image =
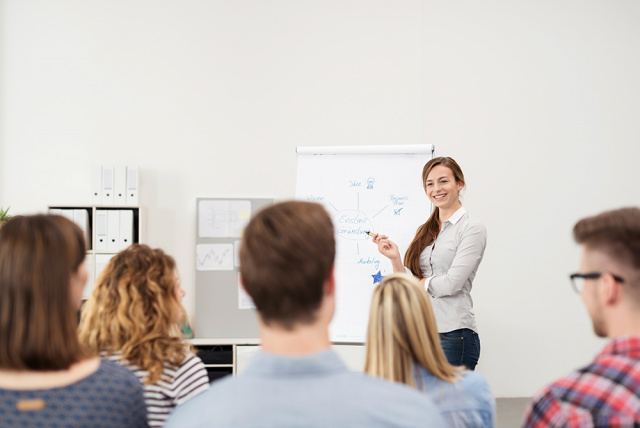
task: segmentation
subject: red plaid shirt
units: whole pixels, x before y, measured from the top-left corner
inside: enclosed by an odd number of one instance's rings
[[[534,398],[526,412],[523,426],[528,428],[557,427],[613,427],[640,427],[640,337],[621,337],[610,342],[589,366],[576,371],[540,391]]]

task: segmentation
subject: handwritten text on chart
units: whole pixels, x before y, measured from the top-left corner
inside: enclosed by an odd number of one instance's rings
[[[405,205],[405,202],[409,200],[409,196],[401,196],[393,195],[393,194],[389,196],[389,200],[391,201],[394,206],[401,206]]]
[[[355,179],[349,179],[347,183],[347,187],[363,187],[363,181],[358,179],[353,178]],[[371,190],[375,189],[374,188],[375,182],[376,181],[374,177],[369,177],[364,181],[366,184],[366,189]]]
[[[357,210],[344,210],[339,212],[334,216],[333,220],[338,236],[348,239],[355,240],[364,240],[368,238],[367,231],[373,231],[373,226],[371,221],[364,212]]]
[[[198,244],[196,247],[196,268],[198,271],[217,270],[233,270],[234,266],[234,257],[233,244]]]
[[[366,258],[360,258],[357,260],[357,264],[360,265],[373,265],[376,271],[377,270],[379,269],[380,261],[378,258],[374,257],[368,257]]]

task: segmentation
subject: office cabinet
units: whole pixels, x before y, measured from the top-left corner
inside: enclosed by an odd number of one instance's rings
[[[120,251],[134,243],[144,243],[143,224],[143,211],[141,207],[131,206],[111,206],[91,205],[79,206],[57,205],[48,207],[48,213],[65,216],[76,223],[84,231],[87,251],[86,264],[89,275],[87,283],[83,292],[83,299],[88,298],[99,275],[112,257]]]
[[[214,381],[228,375],[235,375],[241,372],[247,358],[243,357],[248,353],[253,353],[259,349],[259,340],[255,339],[234,340],[232,339],[192,339],[188,342],[192,344],[196,353],[203,362],[207,370],[210,381]]]

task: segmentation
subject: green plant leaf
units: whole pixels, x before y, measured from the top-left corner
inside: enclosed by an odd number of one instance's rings
[[[10,206],[5,209],[4,209],[0,207],[0,223],[1,223],[10,219],[12,217],[8,214],[10,207]]]

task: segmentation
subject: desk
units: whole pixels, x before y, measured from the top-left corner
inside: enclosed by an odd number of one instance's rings
[[[243,367],[243,363],[248,361],[250,355],[259,349],[259,339],[214,339],[196,338],[188,341],[194,347],[197,354],[203,362],[208,373],[210,382],[214,381],[230,374],[233,375],[240,372]]]
[[[215,380],[230,374],[234,375],[242,373],[245,369],[252,355],[260,349],[260,339],[214,339],[196,338],[189,341],[194,347],[198,355],[202,360],[206,367],[211,381]],[[333,344],[331,347],[340,357],[351,370],[361,372],[363,371],[365,359],[365,347],[360,344]]]

